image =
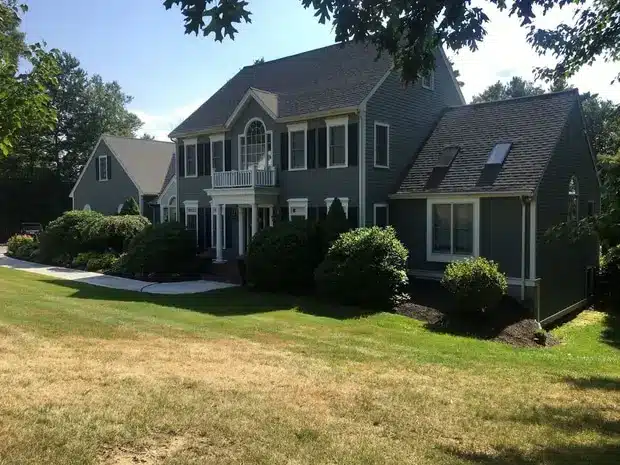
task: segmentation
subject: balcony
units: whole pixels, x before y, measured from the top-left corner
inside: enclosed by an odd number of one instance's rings
[[[257,169],[254,165],[250,169],[244,170],[217,172],[212,173],[212,186],[214,189],[221,188],[237,188],[260,187],[272,187],[276,186],[276,169],[272,167],[265,169]]]

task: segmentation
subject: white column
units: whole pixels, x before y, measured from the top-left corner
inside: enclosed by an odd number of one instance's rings
[[[273,227],[274,223],[274,206],[272,205],[270,206],[269,207],[269,223],[270,227]]]
[[[252,203],[252,236],[254,236],[258,231],[258,207],[256,203]]]
[[[239,246],[238,253],[240,256],[245,254],[245,208],[240,205],[238,207],[238,242]]]
[[[222,238],[223,240],[222,209],[222,205],[217,203],[215,207],[216,209],[216,262],[223,262],[223,243]]]

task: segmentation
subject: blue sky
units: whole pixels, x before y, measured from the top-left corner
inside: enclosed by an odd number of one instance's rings
[[[214,42],[212,38],[184,34],[182,16],[177,8],[166,11],[160,0],[27,0],[30,10],[24,17],[23,26],[30,41],[45,40],[49,46],[68,51],[80,60],[84,69],[90,74],[99,74],[106,80],[119,82],[126,93],[135,97],[130,107],[145,121],[145,130],[161,139],[240,69],[257,58],[273,59],[331,44],[333,37],[331,26],[318,24],[311,10],[304,10],[300,0],[249,0],[253,23],[239,26],[239,34],[235,41]],[[546,61],[536,56],[525,42],[524,35],[516,20],[501,13],[492,13],[489,35],[477,53],[463,52],[453,57],[466,85],[463,90],[467,99],[499,79],[504,80],[515,74],[531,79],[531,68]],[[570,82],[582,91],[597,92],[620,103],[620,84],[610,85],[611,78],[620,70],[620,64],[598,63],[591,68],[585,69]],[[568,17],[568,11],[554,13],[543,21],[552,24]]]

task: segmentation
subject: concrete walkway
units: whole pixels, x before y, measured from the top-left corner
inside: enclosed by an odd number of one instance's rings
[[[0,247],[0,267],[35,273],[54,278],[84,283],[102,287],[155,294],[165,294],[172,295],[201,293],[226,288],[235,287],[237,285],[204,280],[169,283],[154,283],[105,275],[100,273],[88,272],[73,269],[43,265],[14,259],[5,255],[6,248]]]

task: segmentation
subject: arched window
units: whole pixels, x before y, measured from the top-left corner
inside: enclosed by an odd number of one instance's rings
[[[174,222],[178,221],[177,220],[176,197],[171,197],[168,203],[168,211],[169,221]]]
[[[84,205],[83,210],[86,211],[91,211],[91,208],[89,204],[85,204],[87,205]]]
[[[579,218],[578,205],[579,207],[579,188],[577,179],[574,175],[569,181],[568,192],[568,222],[577,221]]]
[[[271,164],[270,156],[271,154],[271,131],[267,131],[265,125],[261,119],[252,119],[246,127],[244,134],[240,136],[241,164],[241,169],[246,170],[255,165],[259,169],[264,169]]]

